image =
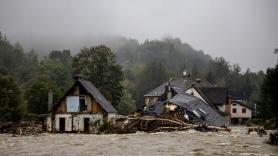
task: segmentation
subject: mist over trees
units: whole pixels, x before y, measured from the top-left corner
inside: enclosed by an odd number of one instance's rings
[[[150,91],[171,77],[181,77],[184,70],[188,72],[194,77],[198,77],[202,79],[206,79],[216,86],[225,86],[232,89],[241,89],[250,92],[252,95],[248,102],[253,103],[258,100],[260,87],[265,75],[262,71],[255,73],[248,70],[242,72],[240,66],[231,64],[222,57],[213,58],[202,51],[195,50],[189,45],[180,41],[178,38],[170,38],[159,40],[147,40],[141,44],[135,39],[115,38],[105,45],[100,46],[90,45],[86,48],[79,47],[81,51],[60,50],[54,49],[42,57],[40,51],[33,50],[25,52],[20,43],[11,44],[5,36],[0,35],[0,67],[8,73],[15,81],[23,95],[19,100],[22,105],[23,112],[37,114],[46,113],[47,109],[46,103],[47,90],[51,90],[54,94],[54,101],[60,98],[63,94],[73,83],[73,74],[80,73],[84,75],[98,87],[108,99],[112,101],[121,114],[126,114],[135,110],[135,106],[140,107],[143,103],[143,95]],[[37,101],[45,101],[40,103]]]

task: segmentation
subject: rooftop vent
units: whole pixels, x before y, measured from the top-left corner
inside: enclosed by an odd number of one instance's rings
[[[186,70],[184,70],[183,73],[183,77],[185,78],[190,76],[189,72],[188,74]]]

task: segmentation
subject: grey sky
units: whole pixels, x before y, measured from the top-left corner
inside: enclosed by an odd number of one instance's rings
[[[198,50],[200,49],[214,57],[219,56],[223,56],[232,63],[239,63],[245,71],[246,67],[250,67],[252,71],[263,70],[275,64],[277,58],[273,53],[274,48],[278,46],[278,0],[206,0],[208,1],[194,0],[189,1],[181,0],[106,0],[75,0],[0,0],[0,30],[4,32],[13,41],[19,41],[25,44],[33,38],[48,39],[66,39],[79,40],[85,36],[98,36],[102,34],[117,35],[137,39],[141,42],[147,39],[160,39],[166,36],[178,37],[184,42],[188,43]]]

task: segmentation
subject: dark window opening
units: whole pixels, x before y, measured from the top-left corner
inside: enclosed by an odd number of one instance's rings
[[[233,104],[233,106],[236,106],[236,104]]]
[[[84,96],[80,96],[80,102],[79,100],[80,104],[80,110],[81,112],[86,111],[87,111],[87,107],[85,101],[85,97]]]
[[[246,113],[246,108],[242,108],[242,113]]]
[[[233,113],[237,113],[237,109],[235,108],[233,108],[232,111]]]

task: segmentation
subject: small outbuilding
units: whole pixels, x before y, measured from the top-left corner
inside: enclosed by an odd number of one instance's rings
[[[91,82],[86,80],[82,80],[80,77],[76,77],[73,85],[55,105],[51,109],[49,117],[47,119],[47,130],[50,132],[91,132],[94,126],[99,126],[103,123],[103,119],[106,118],[110,119],[115,117],[117,112],[109,100],[106,99],[103,95]]]

